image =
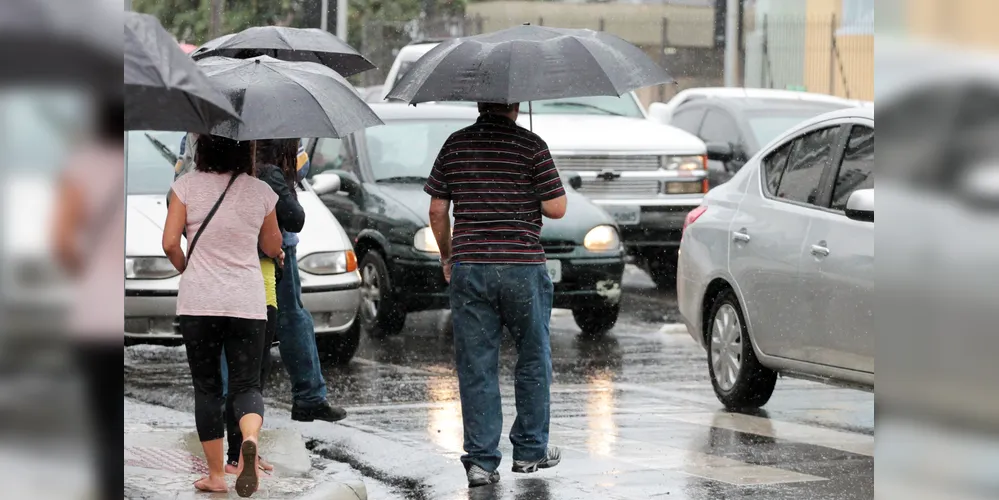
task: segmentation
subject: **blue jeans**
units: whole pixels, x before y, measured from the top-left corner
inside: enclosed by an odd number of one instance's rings
[[[327,389],[322,373],[315,337],[314,324],[311,314],[305,309],[301,301],[301,285],[295,247],[285,247],[285,262],[282,279],[277,283],[278,310],[275,337],[279,342],[279,349],[283,363],[291,379],[293,403],[298,407],[313,408],[326,403]],[[227,387],[227,372],[223,353],[222,371],[223,387]]]
[[[553,285],[544,265],[459,264],[453,268],[449,290],[454,334],[455,359],[462,409],[465,454],[461,459],[466,468],[473,464],[491,472],[498,468],[502,456],[498,448],[502,427],[502,411],[498,370],[500,349],[504,325],[512,332],[518,354],[515,372],[515,394],[517,415],[510,432],[514,460],[540,460],[545,456],[549,435],[552,368],[549,327],[553,296]]]
[[[277,283],[278,314],[276,338],[279,342],[279,349],[283,363],[291,379],[293,401],[296,406],[309,408],[326,404],[327,394],[326,382],[323,377],[315,336],[315,328],[311,313],[305,309],[301,299],[302,291],[295,246],[284,247],[285,257],[282,279]]]

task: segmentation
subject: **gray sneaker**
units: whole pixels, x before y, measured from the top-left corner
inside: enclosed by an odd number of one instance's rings
[[[471,465],[466,474],[469,488],[483,486],[499,482],[500,478],[500,475],[498,471],[488,472],[479,466],[477,465]]]
[[[546,449],[546,454],[541,460],[531,461],[515,460],[512,467],[512,472],[517,473],[531,473],[535,472],[539,469],[544,469],[553,467],[559,464],[561,459],[560,448],[551,446]]]

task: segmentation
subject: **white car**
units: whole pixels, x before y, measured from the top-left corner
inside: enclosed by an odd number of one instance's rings
[[[738,97],[756,99],[800,101],[857,107],[873,108],[873,102],[848,99],[824,94],[776,89],[732,87],[700,87],[687,89],[679,92],[666,103],[652,103],[649,108],[649,118],[659,122],[667,124],[672,122],[672,113],[683,104],[695,100],[710,97]]]
[[[672,288],[675,281],[676,252],[685,215],[700,204],[703,196],[708,190],[708,156],[717,159],[699,138],[678,128],[651,121],[634,92],[619,96],[596,96],[545,100],[521,104],[519,124],[534,131],[547,142],[558,168],[564,173],[576,172],[583,181],[578,191],[608,212],[619,225],[625,248],[661,287]],[[387,94],[412,64],[435,46],[437,42],[411,44],[401,49],[386,78],[383,95]],[[449,105],[476,105],[449,101]]]
[[[158,340],[180,340],[175,316],[176,298],[180,277],[161,249],[162,229],[167,214],[166,197],[173,179],[173,160],[177,154],[183,133],[130,131],[126,142],[127,188],[125,319],[125,340],[130,343]],[[334,363],[346,363],[356,351],[360,337],[360,329],[356,317],[360,300],[360,278],[350,239],[307,182],[303,182],[298,191],[298,198],[306,212],[306,223],[301,233],[297,253],[302,286],[302,302],[314,319],[317,344],[325,359]],[[336,192],[338,185],[315,186],[322,192]]]
[[[731,180],[707,193],[701,206],[687,215],[678,264],[677,295],[680,312],[691,336],[708,351],[708,367],[717,397],[729,408],[761,407],[770,399],[779,373],[872,389],[874,384],[874,114],[872,108],[848,108],[816,117],[783,134],[761,150]]]

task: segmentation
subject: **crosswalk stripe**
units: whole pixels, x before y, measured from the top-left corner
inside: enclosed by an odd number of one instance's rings
[[[687,423],[726,429],[734,431],[824,447],[861,455],[874,457],[875,437],[866,435],[782,421],[736,413],[687,413],[685,414],[663,414],[664,418]]]

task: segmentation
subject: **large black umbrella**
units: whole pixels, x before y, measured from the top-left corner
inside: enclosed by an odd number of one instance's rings
[[[32,84],[38,82],[59,82],[91,85],[102,91],[120,89],[116,74],[122,43],[121,32],[107,29],[104,25],[122,12],[120,5],[115,5],[116,12],[108,4],[88,1],[38,0],[1,0],[0,5],[0,83]]]
[[[434,101],[469,101],[503,103],[513,103],[556,98],[607,95],[619,96],[635,89],[674,81],[667,73],[638,48],[614,35],[585,29],[567,29],[525,25],[501,31],[443,42],[416,61],[388,95],[388,99],[414,103]]]
[[[216,87],[224,93],[239,111],[242,122],[228,121],[213,128],[212,134],[238,140],[281,139],[311,137],[341,137],[355,131],[382,123],[373,111],[358,95],[351,84],[330,68],[315,63],[282,61],[268,56],[260,56],[252,59],[210,58],[199,61],[198,65]]]
[[[229,35],[210,41],[191,54],[194,60],[217,56],[244,59],[264,55],[287,61],[319,63],[332,69],[344,76],[349,76],[376,68],[373,64],[348,44],[331,33],[315,28],[296,28],[277,26],[250,27],[233,35]]]
[[[225,120],[238,119],[238,115],[226,97],[215,89],[195,63],[183,53],[176,41],[153,16],[125,11],[124,76],[125,108],[124,125],[127,130],[169,130],[208,133],[214,125]]]

